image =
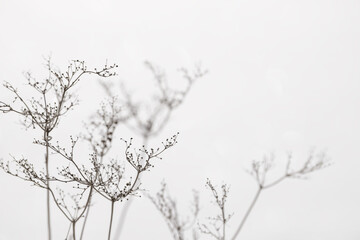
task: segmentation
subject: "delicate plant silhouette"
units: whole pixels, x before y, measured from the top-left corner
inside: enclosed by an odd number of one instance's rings
[[[96,192],[111,202],[111,211],[108,238],[110,240],[112,221],[113,217],[114,203],[118,201],[122,201],[129,198],[129,196],[136,194],[139,189],[139,177],[143,172],[148,171],[153,167],[152,159],[157,158],[165,151],[176,144],[177,134],[163,142],[162,148],[150,149],[141,148],[136,151],[131,149],[132,144],[131,141],[123,141],[126,143],[125,158],[135,171],[135,177],[125,181],[124,178],[124,168],[117,161],[112,160],[108,163],[101,163],[96,153],[90,154],[90,159],[91,167],[80,166],[74,159],[74,150],[77,140],[71,139],[71,151],[67,152],[65,148],[43,141],[35,140],[34,143],[44,146],[48,146],[50,149],[59,154],[71,164],[59,169],[59,173],[55,176],[51,175],[47,177],[43,171],[36,170],[33,165],[27,159],[23,158],[19,159],[13,158],[14,169],[10,166],[10,162],[5,163],[1,161],[0,166],[7,173],[27,181],[31,182],[36,186],[46,189],[50,192],[54,202],[58,208],[70,222],[72,226],[72,239],[76,240],[76,224],[84,214],[86,210],[90,205],[91,198],[94,191]],[[52,187],[46,181],[55,181],[63,183],[74,183],[76,189],[80,190],[80,193],[71,195],[70,196],[75,206],[71,207],[65,202],[65,195],[63,189],[58,189],[58,194],[56,194]],[[84,197],[84,193],[89,189],[84,205],[79,203]]]
[[[324,153],[316,153],[312,150],[303,165],[297,169],[292,168],[292,154],[287,154],[287,162],[284,175],[281,176],[271,181],[267,180],[269,171],[272,169],[274,160],[274,155],[266,156],[261,160],[254,160],[251,165],[251,170],[248,172],[253,176],[257,183],[258,189],[251,203],[231,239],[233,240],[237,239],[239,234],[243,227],[248,217],[255,205],[262,191],[278,184],[287,178],[299,178],[304,179],[311,173],[329,166],[329,161]],[[198,224],[199,229],[202,234],[208,235],[217,240],[226,240],[226,225],[232,216],[234,214],[226,214],[225,209],[225,204],[228,197],[229,188],[226,184],[222,184],[220,193],[209,179],[205,185],[210,189],[215,200],[215,204],[220,211],[220,214],[209,218],[209,223],[205,224],[204,223]]]
[[[124,113],[124,109],[119,105],[119,100],[115,97],[111,97],[105,102],[101,103],[100,109],[91,118],[90,122],[85,125],[86,133],[81,135],[82,138],[89,142],[93,150],[98,156],[103,157],[106,155],[111,148],[114,135],[115,132],[120,123],[124,123],[129,117]]]
[[[93,74],[103,77],[108,77],[116,75],[112,70],[118,65],[105,66],[100,70],[95,69],[89,70],[84,61],[76,60],[72,61],[64,72],[57,70],[53,67],[49,58],[46,65],[48,72],[48,77],[41,81],[34,78],[29,72],[25,74],[29,87],[36,91],[39,96],[37,100],[34,96],[29,100],[25,100],[21,93],[9,82],[5,82],[4,87],[14,94],[14,99],[11,104],[0,101],[0,111],[4,113],[15,112],[23,117],[23,123],[27,128],[31,127],[35,128],[39,128],[42,132],[45,143],[45,180],[47,192],[47,217],[48,239],[51,239],[51,226],[50,203],[49,170],[49,143],[52,137],[51,133],[59,123],[60,117],[66,114],[77,102],[75,96],[71,93],[71,89],[77,84],[84,75]],[[15,106],[18,102],[20,106]],[[24,165],[27,160],[23,161]]]
[[[185,231],[190,230],[196,222],[199,211],[199,195],[197,191],[193,191],[193,201],[191,211],[191,216],[188,216],[184,219],[179,212],[176,201],[175,199],[171,197],[168,191],[166,183],[162,182],[160,191],[155,196],[147,195],[161,214],[166,222],[171,233],[174,239],[179,240],[185,240]],[[194,231],[193,235],[196,236],[196,234]]]
[[[102,163],[105,156],[111,148],[116,128],[118,127],[120,123],[126,121],[128,117],[123,114],[123,109],[119,105],[116,97],[111,97],[108,101],[101,104],[101,107],[92,118],[90,122],[85,125],[86,133],[82,135],[82,138],[89,142],[94,152],[99,158],[100,163]],[[89,201],[90,203],[87,209],[82,228],[80,238],[81,240],[83,237],[84,231],[91,207],[91,195]]]
[[[270,188],[278,184],[287,178],[301,178],[303,179],[307,177],[307,175],[311,173],[329,166],[329,161],[325,153],[316,153],[312,150],[301,168],[295,169],[292,168],[292,157],[291,153],[287,154],[287,162],[284,174],[276,179],[269,182],[267,179],[268,172],[272,169],[273,165],[274,157],[273,155],[268,156],[264,156],[263,160],[257,160],[252,162],[252,167],[250,173],[255,179],[258,185],[258,189],[253,199],[242,220],[237,228],[235,233],[232,238],[233,240],[237,238],[254,206],[263,190]]]
[[[208,178],[206,185],[210,190],[215,200],[215,205],[220,211],[220,213],[214,217],[209,217],[209,223],[205,224],[198,224],[200,232],[204,234],[209,235],[214,238],[218,240],[226,240],[226,225],[232,216],[232,214],[227,214],[225,210],[225,206],[228,196],[229,191],[229,187],[225,184],[221,185],[220,191],[218,191]]]
[[[37,81],[29,72],[25,75],[29,86],[37,92],[38,98],[33,97],[27,101],[19,90],[6,82],[3,86],[14,94],[14,99],[11,104],[0,101],[0,112],[5,113],[13,112],[21,116],[26,128],[40,129],[42,138],[34,139],[33,143],[43,148],[45,153],[45,165],[40,169],[35,162],[24,157],[11,157],[10,161],[0,161],[0,168],[9,174],[46,190],[47,194],[47,217],[48,239],[52,239],[51,228],[50,199],[68,221],[69,227],[65,239],[84,238],[85,228],[95,194],[109,202],[110,213],[108,223],[107,239],[110,240],[112,235],[115,203],[120,202],[125,203],[118,227],[114,237],[118,239],[121,233],[132,198],[141,194],[141,176],[153,168],[155,159],[161,159],[162,154],[177,143],[178,133],[165,140],[159,148],[148,148],[148,141],[161,133],[173,113],[183,102],[195,81],[208,73],[198,66],[191,72],[183,68],[180,72],[186,81],[186,87],[182,90],[175,90],[170,87],[164,71],[149,62],[145,62],[145,66],[150,70],[155,80],[157,92],[153,102],[147,103],[133,100],[132,96],[122,85],[122,97],[115,96],[109,84],[101,83],[109,96],[85,125],[85,132],[76,137],[70,136],[70,144],[67,148],[54,139],[53,131],[58,125],[62,117],[79,102],[71,91],[84,75],[92,74],[102,77],[108,77],[116,75],[113,71],[118,65],[105,66],[100,70],[89,70],[84,62],[78,60],[72,61],[65,72],[54,69],[49,59],[46,64],[49,75],[42,81]],[[170,195],[166,182],[162,182],[160,190],[154,195],[145,193],[163,217],[174,240],[185,240],[188,232],[192,230],[192,238],[197,240],[203,235],[205,239],[212,238],[219,240],[237,239],[258,199],[262,191],[270,188],[289,178],[305,178],[311,173],[329,166],[329,162],[325,154],[311,151],[308,157],[300,167],[294,167],[292,155],[288,154],[284,174],[274,178],[270,173],[274,166],[275,155],[264,156],[262,160],[253,161],[249,172],[256,181],[258,187],[254,197],[233,235],[229,237],[228,224],[233,214],[229,214],[226,205],[229,198],[229,186],[223,183],[218,189],[208,178],[206,186],[210,191],[218,213],[206,221],[198,219],[200,209],[198,193],[194,191],[194,197],[190,214],[184,216],[179,210],[176,199]],[[121,123],[125,125],[141,136],[142,147],[133,147],[133,139],[127,140],[121,139],[125,145],[123,155],[124,161],[108,157],[115,144],[116,132]],[[78,141],[86,141],[90,146],[88,162],[81,161],[75,152]],[[57,163],[57,172],[49,171],[50,153],[57,154],[60,159]],[[80,227],[78,223],[81,219],[85,219]],[[76,229],[81,228],[80,234]],[[71,191],[66,191],[70,187]]]
[[[154,94],[154,100],[151,102],[135,102],[123,83],[121,87],[124,107],[129,114],[129,118],[126,122],[127,126],[142,137],[145,144],[150,137],[154,137],[161,132],[168,122],[173,111],[181,105],[190,91],[194,83],[200,78],[206,75],[207,71],[202,69],[201,65],[196,65],[194,70],[191,72],[184,68],[178,69],[186,81],[186,87],[182,90],[173,90],[169,85],[165,72],[158,67],[147,61],[146,60],[145,65],[152,73],[155,81],[157,90]],[[110,97],[115,95],[108,84],[102,83],[103,86]]]
[[[108,239],[110,239],[111,233],[112,224],[114,208],[114,203],[118,201],[128,200],[128,195],[135,195],[139,189],[139,183],[141,174],[146,171],[150,171],[150,168],[155,166],[150,161],[155,158],[160,158],[160,155],[165,151],[176,144],[177,135],[175,135],[163,142],[163,147],[154,149],[154,148],[147,149],[144,147],[137,150],[131,151],[132,141],[125,141],[126,145],[125,155],[127,161],[132,167],[135,171],[135,177],[126,182],[121,188],[120,185],[121,181],[123,178],[123,171],[120,165],[113,162],[109,165],[102,166],[99,176],[98,181],[99,182],[95,188],[96,191],[102,196],[111,202],[111,214],[109,228]]]
[[[178,69],[186,83],[186,87],[182,90],[175,90],[170,87],[165,72],[158,67],[146,60],[145,65],[151,72],[155,81],[157,91],[154,95],[154,101],[147,103],[134,101],[131,95],[123,84],[121,87],[122,91],[122,95],[124,98],[123,103],[125,110],[129,115],[129,119],[125,122],[126,126],[142,137],[144,146],[147,146],[149,139],[159,134],[164,128],[168,122],[174,110],[182,104],[196,81],[206,75],[208,71],[202,69],[201,65],[196,65],[193,71],[190,71],[185,68]],[[114,239],[119,239],[123,228],[128,211],[132,202],[131,200],[127,202],[122,211]],[[114,96],[111,86],[105,83],[101,83],[109,96]]]

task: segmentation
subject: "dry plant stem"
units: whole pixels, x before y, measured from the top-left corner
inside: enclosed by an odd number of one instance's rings
[[[72,221],[73,236],[73,240],[76,240],[76,231],[75,233],[76,225],[76,221],[74,221],[76,220]]]
[[[109,227],[108,236],[108,240],[112,239],[111,238],[112,222],[113,220],[114,206],[115,201],[112,200],[111,203],[111,207],[110,220]]]
[[[46,186],[42,188],[44,188],[48,189],[51,193],[53,195],[54,201],[59,209],[60,209],[65,216],[70,222],[72,227],[73,227],[73,239],[77,238],[74,234],[75,234],[75,229],[77,221],[78,222],[85,212],[90,205],[92,194],[93,196],[94,184],[92,181],[87,180],[85,176],[82,171],[74,160],[73,157],[73,151],[77,140],[76,141],[72,140],[72,150],[69,154],[63,151],[66,151],[58,146],[55,146],[48,142],[44,141],[43,143],[39,141],[35,141],[34,143],[42,145],[52,149],[53,150],[62,156],[69,161],[74,165],[78,172],[84,180],[76,179],[72,179],[68,181],[55,178],[50,178],[49,180],[53,181],[53,180],[65,182],[79,181],[79,183],[84,184],[84,182],[86,183],[89,188],[89,192],[86,203],[82,210],[79,214],[77,213],[73,216],[67,209],[65,206],[66,213],[64,210],[57,200],[51,189]],[[96,179],[98,175],[98,171],[96,175],[95,174],[95,179]],[[48,179],[46,178],[44,182]]]
[[[91,204],[90,206],[89,204],[89,208],[88,206],[84,219],[84,221],[82,227],[80,236],[80,240],[82,240],[85,228],[87,221],[87,220],[89,213]]]
[[[72,227],[72,223],[70,223],[67,233],[65,239],[67,240],[70,233],[70,231]]]
[[[45,161],[46,169],[46,178],[47,196],[46,202],[47,206],[47,219],[48,235],[48,239],[51,240],[51,221],[50,202],[50,190],[49,192],[50,187],[49,182],[49,153],[48,138],[49,134],[45,130],[44,134],[44,138],[47,144],[46,145]]]
[[[91,201],[92,197],[91,194],[93,193],[90,193],[89,198],[89,203],[87,207],[86,213],[84,219],[83,225],[81,230],[80,239],[81,240],[82,240],[86,224],[89,213],[91,206]],[[92,190],[94,188],[91,188],[91,192]]]
[[[19,101],[22,106],[20,109],[16,109],[11,105],[4,102],[0,101],[0,112],[6,113],[13,112],[23,116],[26,128],[38,126],[42,130],[46,149],[45,154],[45,174],[43,184],[46,185],[41,187],[47,189],[46,203],[47,201],[47,219],[48,239],[52,240],[51,227],[50,200],[50,193],[52,194],[49,182],[50,181],[49,170],[49,142],[51,138],[50,134],[58,124],[61,116],[67,113],[77,103],[73,96],[69,91],[80,79],[84,74],[95,74],[102,77],[107,77],[115,75],[109,71],[118,65],[106,66],[101,70],[87,70],[85,63],[78,60],[72,61],[64,73],[53,70],[49,58],[47,61],[47,66],[49,73],[48,78],[43,82],[39,82],[28,73],[26,76],[29,85],[41,95],[40,100],[36,100],[33,98],[27,102],[21,97],[17,89],[7,82],[4,83],[4,87],[11,91],[15,96],[13,103]],[[50,90],[56,98],[55,102],[53,103],[48,102]],[[30,120],[30,124],[27,122]]]
[[[70,222],[71,222],[72,230],[72,239],[75,240],[76,240],[76,224],[83,215],[87,209],[90,205],[90,201],[93,191],[93,186],[91,186],[90,189],[87,201],[85,205],[83,210],[82,211],[78,216],[79,217],[73,217],[72,219],[69,217],[67,215],[60,207],[61,206],[58,206],[59,208]],[[54,195],[54,200],[57,205],[57,200],[56,202],[55,197]]]
[[[79,217],[74,217],[68,216],[64,210],[61,207],[56,199],[54,192],[50,188],[48,189],[51,194],[56,205],[61,211],[64,215],[71,223],[71,225],[73,229],[73,239],[75,240],[76,235],[75,234],[75,228],[76,224],[83,215],[90,203],[90,197],[89,197],[88,198],[83,210],[82,211],[78,216]],[[90,188],[89,195],[90,196],[92,195],[94,187],[92,185]]]
[[[227,239],[226,238],[226,227],[225,223],[226,225],[226,220],[225,220],[226,218],[224,208],[222,208],[222,215],[223,223],[222,227],[223,233],[223,240]]]
[[[220,211],[221,212],[214,217],[209,217],[208,223],[197,224],[201,233],[206,234],[218,240],[225,240],[226,234],[226,226],[231,218],[233,214],[226,214],[225,209],[229,191],[229,187],[225,184],[222,184],[220,191],[213,185],[208,178],[206,185],[206,187],[210,189],[215,200],[214,202],[215,206],[217,206]]]
[[[185,89],[181,91],[170,88],[165,73],[161,69],[146,61],[145,65],[151,72],[153,74],[156,85],[159,91],[156,102],[153,106],[154,111],[148,115],[144,120],[139,113],[139,104],[135,103],[123,86],[123,93],[126,99],[126,105],[130,112],[130,116],[134,122],[134,124],[127,124],[129,128],[140,134],[143,138],[144,145],[146,146],[149,138],[153,137],[161,132],[169,120],[174,109],[181,105],[189,92],[194,82],[198,79],[207,74],[207,71],[202,70],[200,65],[195,66],[194,72],[189,72],[186,68],[181,68],[180,71],[187,83],[187,85]],[[114,238],[116,240],[119,238],[123,230],[127,213],[133,201],[130,199],[123,208]],[[109,86],[104,85],[108,94],[112,94]],[[165,112],[165,117],[160,118],[161,114]]]
[[[45,161],[46,175],[45,174],[46,179],[47,195],[46,199],[47,213],[47,219],[48,235],[48,239],[50,240],[52,239],[51,226],[51,222],[50,201],[50,193],[49,188],[50,190],[49,175],[49,136],[51,129],[49,125],[49,115],[48,111],[45,111],[45,125],[43,130],[44,134],[44,140],[46,143]],[[47,105],[47,100],[46,96],[45,91],[42,92],[44,104],[45,108]],[[59,105],[59,109],[61,109],[60,105],[61,106],[63,101],[60,101]],[[63,94],[62,99],[65,93],[65,92],[64,90]],[[49,77],[50,75],[50,70],[49,72]]]
[[[130,207],[132,204],[133,200],[131,197],[124,205],[120,216],[119,223],[118,223],[114,238],[112,239],[116,240],[121,238],[120,237],[124,227],[126,217]],[[144,135],[143,138],[143,144],[145,148],[147,148],[149,136],[148,135]],[[140,181],[140,176],[139,179]]]
[[[51,195],[53,199],[55,204],[58,208],[70,222],[70,226],[69,230],[74,227],[77,221],[81,218],[89,204],[89,197],[83,210],[78,216],[74,216],[71,214],[66,206],[64,207],[63,203],[57,199],[52,188],[47,184],[51,181],[55,181],[70,182],[72,181],[68,181],[52,177],[48,177],[43,173],[37,173],[34,169],[32,164],[23,159],[18,161],[14,159],[22,168],[23,170],[24,176],[19,175],[19,171],[13,172],[10,170],[9,165],[0,164],[0,165],[7,173],[20,178],[21,179],[32,182],[36,186],[40,187],[47,190]],[[52,145],[48,143],[34,142],[36,143],[47,146],[52,149],[56,151],[57,149]],[[92,194],[94,186],[91,184],[89,196]],[[67,158],[72,161],[72,156]],[[73,229],[74,234],[75,229]],[[73,235],[73,239],[75,239],[74,237]],[[68,155],[63,155],[66,156]]]
[[[257,191],[252,201],[243,218],[232,239],[233,240],[235,240],[238,235],[242,229],[247,219],[256,203],[259,197],[261,192],[263,189],[264,188],[260,186]],[[225,237],[224,238],[225,240]]]
[[[160,156],[162,153],[177,143],[176,138],[177,140],[178,133],[170,138],[166,139],[166,141],[162,142],[163,148],[151,148],[148,151],[143,145],[142,149],[135,150],[130,150],[132,142],[125,141],[126,145],[125,153],[127,162],[136,170],[136,175],[133,180],[128,181],[124,185],[122,189],[118,188],[123,175],[123,171],[117,167],[119,165],[113,165],[112,170],[105,168],[105,172],[100,172],[98,186],[94,188],[99,194],[111,202],[122,201],[132,199],[129,197],[136,195],[136,193],[139,189],[139,185],[140,175],[142,172],[149,171],[154,166],[151,162],[152,159],[162,159]],[[109,233],[109,238],[111,237]]]
[[[65,216],[72,224],[73,228],[75,225],[81,218],[87,209],[90,205],[92,194],[93,194],[94,186],[92,183],[89,188],[89,192],[85,205],[83,209],[78,215],[77,217],[73,216],[69,213],[67,214],[61,207],[56,199],[55,195],[51,189],[48,185],[46,185],[46,189],[52,194],[54,201],[55,202],[57,206]],[[73,159],[73,152],[70,155],[70,156],[65,153],[61,152],[61,150],[53,145],[48,142],[50,141],[46,141],[42,144],[41,142],[35,142],[35,143],[46,146],[47,151],[48,153],[48,148],[50,148],[71,162],[76,168],[82,177],[85,179],[85,177],[78,166]],[[76,141],[73,142],[72,151],[73,151],[76,142]],[[47,183],[48,182],[55,179],[52,179],[46,178]],[[60,179],[56,179],[57,181],[61,181]],[[75,231],[75,229],[73,229],[73,234]]]
[[[120,122],[125,121],[127,117],[120,114],[123,110],[116,104],[117,98],[112,96],[106,105],[101,103],[101,107],[97,112],[95,116],[93,116],[92,120],[87,126],[87,134],[83,135],[83,138],[88,141],[92,147],[94,152],[100,157],[99,165],[103,164],[103,160],[106,154],[108,153],[112,146],[113,135],[116,129]],[[84,234],[85,228],[90,211],[91,207],[92,196],[90,196],[90,203],[88,208],[86,212],[80,236],[80,240],[82,239]],[[97,179],[99,175],[98,171],[93,178]]]
[[[92,195],[93,187],[91,187],[91,188],[88,200],[87,208],[82,227],[80,236],[80,240],[82,240],[84,233],[85,228],[87,221],[87,219],[89,215],[89,213],[91,206]],[[101,156],[100,163],[104,162],[103,161],[103,156]],[[98,172],[95,177],[95,180],[98,176]]]
[[[329,164],[324,153],[322,153],[317,156],[317,160],[314,160],[314,152],[312,151],[305,162],[303,166],[297,170],[292,170],[291,165],[292,155],[288,153],[288,158],[286,167],[285,174],[272,182],[267,184],[266,179],[267,174],[272,167],[272,163],[274,156],[270,156],[270,158],[264,157],[263,161],[254,161],[252,165],[252,169],[251,173],[256,180],[258,185],[258,189],[254,198],[244,216],[240,224],[232,238],[232,240],[236,239],[243,227],[247,219],[258,199],[262,190],[272,187],[280,183],[287,178],[304,178],[308,174],[313,172],[324,168],[328,166]]]
[[[187,216],[186,218],[182,218],[179,213],[177,204],[175,199],[171,197],[170,193],[167,189],[167,184],[163,180],[161,188],[155,196],[148,195],[148,197],[163,217],[174,240],[185,240],[185,231],[186,231],[192,228],[196,221],[197,216],[199,212],[199,202],[198,193],[195,191],[193,191],[194,197],[194,201],[191,210],[193,216]],[[194,240],[198,238],[195,237]]]
[[[46,195],[47,195],[46,199],[47,213],[47,219],[48,235],[48,239],[51,240],[52,236],[51,231],[51,221],[50,202],[50,193],[49,188],[50,190],[49,175],[49,135],[51,130],[49,128],[48,122],[49,116],[48,111],[45,111],[45,118],[46,118],[44,130],[44,140],[46,143],[45,161],[46,175],[45,174],[46,179],[46,183],[47,191]],[[47,102],[45,92],[42,93],[44,102],[44,106],[47,106]]]

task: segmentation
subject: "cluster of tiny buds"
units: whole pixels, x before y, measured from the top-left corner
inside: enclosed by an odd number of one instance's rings
[[[177,132],[177,134],[172,136],[170,139],[166,139],[164,143],[163,141],[162,143],[165,148],[165,149],[169,148],[173,146],[177,143],[177,138],[179,134],[179,132]]]

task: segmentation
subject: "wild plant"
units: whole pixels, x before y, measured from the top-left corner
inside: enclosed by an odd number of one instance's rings
[[[146,60],[145,65],[151,72],[155,82],[157,91],[154,94],[154,100],[150,102],[143,101],[135,101],[123,83],[121,87],[121,92],[123,97],[122,104],[129,117],[125,123],[126,126],[141,137],[144,146],[147,146],[149,140],[160,134],[167,124],[175,110],[184,102],[186,97],[189,93],[194,83],[199,79],[206,75],[208,71],[202,69],[201,65],[196,65],[193,71],[181,67],[179,70],[186,84],[185,88],[181,90],[173,89],[170,85],[165,72],[160,68],[151,63]],[[121,213],[114,239],[119,239],[124,225],[127,214],[132,203],[132,199],[125,204],[125,205]],[[102,85],[109,96],[112,97],[115,95],[111,87],[108,84],[104,83]]]
[[[177,134],[163,142],[162,148],[150,149],[141,148],[137,150],[132,150],[132,140],[128,141],[123,140],[126,144],[125,153],[124,153],[126,160],[135,171],[135,177],[130,177],[129,180],[125,180],[125,175],[123,166],[117,161],[113,159],[107,163],[102,163],[95,152],[90,155],[90,167],[84,165],[80,165],[74,158],[74,151],[76,143],[78,139],[71,138],[71,149],[69,152],[58,144],[54,145],[36,139],[34,143],[45,147],[47,146],[56,153],[62,156],[68,163],[66,166],[62,166],[57,174],[46,176],[44,172],[38,170],[25,158],[18,159],[14,158],[13,162],[1,163],[0,166],[7,173],[29,182],[36,186],[43,188],[49,191],[55,204],[71,224],[72,233],[71,238],[76,240],[76,224],[82,218],[90,203],[93,193],[97,193],[111,202],[111,210],[108,234],[108,239],[110,239],[114,208],[115,202],[127,200],[131,196],[136,195],[140,187],[139,177],[143,172],[148,171],[154,166],[152,160],[159,157],[165,151],[176,144]],[[65,201],[66,196],[62,189],[58,189],[58,194],[52,187],[47,185],[47,181],[51,182],[66,183],[71,183],[79,193],[70,195],[74,207]],[[145,158],[140,152],[145,154]],[[85,203],[80,202],[85,199]]]
[[[170,87],[163,70],[146,61],[145,66],[150,70],[155,79],[157,94],[152,103],[134,101],[131,94],[122,86],[123,101],[115,95],[107,83],[102,84],[109,96],[108,100],[102,103],[99,109],[85,126],[86,131],[78,137],[70,137],[70,147],[66,148],[54,139],[53,131],[59,124],[61,118],[78,103],[72,90],[83,76],[91,74],[106,78],[116,75],[113,71],[118,65],[105,66],[100,70],[88,70],[84,62],[77,60],[71,62],[66,71],[56,70],[48,59],[46,66],[49,74],[45,80],[38,82],[29,72],[25,75],[29,86],[37,92],[38,98],[25,99],[18,89],[7,82],[3,86],[14,94],[14,99],[11,104],[0,101],[0,112],[7,113],[13,112],[21,116],[26,129],[31,127],[40,130],[42,138],[34,139],[33,143],[44,148],[45,156],[44,169],[39,169],[33,160],[23,157],[18,158],[11,156],[11,161],[0,161],[0,167],[7,173],[46,190],[47,196],[47,217],[48,239],[52,239],[50,207],[50,199],[69,222],[69,226],[65,239],[84,238],[86,225],[92,205],[92,199],[95,194],[109,202],[110,213],[108,223],[107,240],[112,239],[114,211],[116,203],[125,202],[114,239],[118,239],[124,225],[127,213],[134,196],[138,196],[144,191],[141,187],[141,176],[153,168],[155,159],[161,159],[162,154],[177,143],[177,134],[167,139],[158,148],[148,148],[148,141],[161,133],[167,124],[173,112],[183,103],[193,84],[207,73],[197,66],[192,73],[185,69],[180,69],[187,86],[182,90],[175,90]],[[226,204],[229,199],[229,185],[223,184],[218,188],[208,179],[205,186],[210,190],[218,214],[209,217],[207,221],[198,220],[200,208],[198,192],[194,192],[194,198],[190,214],[186,215],[180,212],[176,199],[171,195],[165,182],[162,183],[161,188],[156,195],[145,193],[163,217],[174,240],[186,240],[188,231],[192,231],[192,239],[213,238],[218,240],[237,239],[263,190],[271,188],[289,178],[306,178],[309,174],[328,166],[329,162],[325,154],[312,151],[300,167],[294,167],[292,155],[288,153],[284,173],[276,177],[268,173],[274,168],[274,155],[264,156],[263,160],[253,160],[250,172],[257,184],[257,192],[232,236],[228,232],[228,224],[233,214],[228,211]],[[122,140],[125,145],[124,161],[107,156],[113,147],[116,130],[122,123],[141,136],[142,147],[133,148],[133,140]],[[84,163],[75,153],[77,141],[86,141],[91,147],[88,161]],[[49,171],[50,153],[55,153],[62,159],[55,173]],[[82,226],[78,226],[81,219],[83,219]],[[81,228],[80,235],[77,229]],[[70,187],[71,191],[65,190]]]
[[[233,214],[227,214],[225,207],[229,192],[229,186],[226,184],[222,184],[220,190],[216,188],[208,178],[206,183],[206,187],[211,191],[212,195],[215,200],[213,203],[218,208],[219,212],[215,217],[208,217],[208,223],[198,223],[198,227],[200,232],[205,235],[209,235],[209,236],[218,240],[226,240],[226,230],[227,224],[231,218]]]
[[[70,63],[65,71],[61,71],[53,67],[49,57],[46,64],[48,75],[44,80],[38,80],[29,72],[25,74],[28,86],[35,91],[38,96],[27,100],[23,96],[18,89],[8,82],[4,82],[4,87],[14,94],[14,99],[10,104],[0,100],[0,111],[4,113],[15,113],[23,117],[23,123],[26,128],[30,127],[39,129],[42,133],[42,138],[45,143],[45,172],[41,175],[36,177],[44,177],[45,182],[41,181],[42,187],[47,190],[46,202],[47,208],[47,219],[48,239],[52,239],[51,228],[50,197],[52,193],[50,189],[49,166],[49,145],[52,138],[51,134],[58,125],[62,116],[63,116],[77,104],[77,100],[71,91],[84,76],[92,74],[102,77],[108,77],[116,75],[112,70],[118,66],[114,64],[110,66],[106,65],[100,69],[89,69],[84,61],[75,60]],[[25,159],[13,160],[22,166],[31,168],[31,164]],[[35,177],[28,173],[30,177]]]
[[[269,180],[269,172],[274,166],[274,155],[264,156],[262,160],[254,160],[251,165],[251,169],[249,172],[256,181],[258,187],[255,196],[247,209],[234,234],[230,237],[228,237],[226,226],[233,214],[227,214],[225,211],[226,202],[228,197],[229,188],[225,183],[221,187],[221,191],[217,190],[212,183],[208,180],[206,185],[211,191],[217,207],[220,213],[214,217],[209,217],[209,222],[204,224],[205,223],[197,224],[201,233],[208,235],[214,239],[221,240],[231,239],[233,240],[238,239],[239,234],[243,228],[260,195],[263,190],[273,187],[285,180],[285,179],[292,178],[306,179],[309,174],[322,169],[330,165],[328,158],[324,152],[316,153],[315,151],[311,151],[307,158],[301,166],[297,168],[293,167],[292,155],[287,153],[287,159],[284,174]]]
[[[147,195],[150,199],[154,205],[161,214],[167,225],[172,235],[173,239],[178,240],[184,240],[186,231],[192,230],[193,238],[194,240],[197,239],[197,233],[195,229],[193,229],[194,224],[196,223],[200,208],[199,207],[199,193],[194,190],[193,193],[193,201],[191,205],[191,212],[188,216],[184,217],[179,211],[176,199],[171,196],[167,187],[167,184],[163,181],[161,184],[161,189],[157,192],[155,196],[148,194]]]

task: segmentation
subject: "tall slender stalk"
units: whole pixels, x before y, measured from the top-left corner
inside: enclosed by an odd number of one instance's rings
[[[260,185],[252,201],[243,218],[234,235],[232,238],[232,240],[235,240],[242,229],[248,217],[256,203],[259,197],[261,192],[264,189]]]
[[[130,113],[130,117],[133,121],[133,124],[127,124],[130,128],[141,135],[145,146],[146,146],[149,138],[159,134],[167,124],[174,109],[175,109],[181,105],[186,97],[195,81],[207,74],[207,71],[202,69],[200,65],[196,65],[194,70],[190,73],[186,68],[181,68],[180,71],[187,84],[186,88],[182,90],[176,90],[171,88],[168,83],[165,72],[158,67],[147,61],[146,60],[145,65],[153,75],[156,85],[158,91],[156,101],[149,104],[153,110],[152,114],[146,113],[145,118],[142,118],[138,107],[143,104],[141,104],[134,102],[130,95],[126,90],[124,86],[122,86],[123,94],[125,97],[125,104]],[[119,239],[124,227],[126,217],[132,202],[131,198],[124,206],[121,213],[114,238],[114,240]],[[110,85],[102,84],[106,91],[111,97],[113,94]],[[161,115],[165,112],[165,116]]]
[[[114,64],[110,66],[106,64],[101,70],[89,70],[83,61],[74,60],[69,64],[67,69],[63,72],[53,69],[49,58],[46,65],[49,75],[44,81],[37,81],[29,72],[25,76],[29,86],[40,94],[40,99],[33,97],[29,100],[25,101],[20,94],[19,91],[8,82],[3,83],[4,87],[14,94],[14,99],[11,104],[0,101],[0,112],[4,113],[13,112],[24,117],[23,122],[26,128],[33,127],[34,129],[38,127],[42,130],[43,138],[43,142],[36,140],[33,142],[45,146],[45,173],[36,173],[27,159],[18,160],[23,163],[22,167],[26,168],[22,171],[25,175],[24,180],[33,182],[36,185],[47,190],[46,201],[48,240],[52,240],[51,213],[50,199],[52,196],[56,204],[70,221],[70,218],[61,208],[51,190],[50,181],[55,181],[54,177],[50,177],[49,166],[50,161],[49,152],[52,131],[58,126],[61,116],[64,115],[77,104],[77,101],[70,91],[80,80],[84,75],[94,74],[101,77],[108,77],[116,75],[112,70],[118,66]],[[75,234],[75,224],[86,210],[87,205],[78,218],[74,218],[73,227],[73,231]],[[18,173],[14,174],[7,170],[11,175],[18,176]],[[56,99],[51,102],[47,101],[50,99]],[[18,102],[21,106],[15,107]],[[3,162],[0,167],[4,169]],[[62,180],[56,179],[57,182]],[[5,168],[9,168],[7,164]]]
[[[225,240],[226,238],[226,221],[225,210],[223,206],[222,211],[222,219],[223,223],[222,228],[222,239]]]
[[[113,221],[114,205],[115,201],[112,200],[111,203],[111,207],[110,220],[109,227],[108,236],[108,240],[112,239],[111,238],[112,220]]]
[[[76,230],[75,232],[76,228],[76,221],[72,221],[73,236],[73,240],[76,240]]]
[[[85,213],[84,221],[82,227],[80,236],[80,240],[82,240],[85,228],[87,221],[88,216],[90,211],[91,206],[92,196],[93,187],[92,186],[89,194],[87,205],[86,203],[87,207],[86,214]],[[103,160],[103,156],[101,156],[100,162],[102,165]],[[98,176],[99,172],[97,172],[95,178],[95,180]]]
[[[91,200],[90,198],[90,202],[85,215],[84,220],[82,227],[80,236],[80,240],[82,240],[85,228],[89,214],[91,204]]]
[[[303,177],[308,174],[326,167],[329,165],[327,161],[326,156],[324,153],[316,155],[316,161],[313,156],[314,152],[312,150],[303,165],[303,166],[297,170],[292,170],[291,165],[292,155],[288,154],[287,159],[288,157],[284,175],[280,176],[275,180],[269,183],[266,183],[267,174],[272,167],[272,164],[274,156],[269,156],[271,157],[264,156],[263,160],[259,161],[260,160],[254,161],[253,160],[251,174],[256,180],[258,185],[258,189],[253,200],[250,205],[243,218],[240,224],[232,238],[232,240],[235,240],[239,233],[242,229],[247,219],[258,199],[262,190],[270,188],[280,183],[287,178],[294,178]]]
[[[124,206],[122,209],[122,211],[120,217],[115,234],[114,240],[119,239],[120,237],[125,224],[125,220],[127,216],[127,214],[133,202],[133,198],[130,198],[124,205]],[[144,148],[147,148],[149,136],[147,135],[143,135],[143,144]]]
[[[228,196],[229,191],[229,187],[225,184],[221,185],[220,191],[213,185],[209,179],[207,179],[206,187],[210,189],[215,200],[214,203],[219,209],[221,212],[214,217],[209,217],[208,223],[199,223],[198,226],[201,233],[206,234],[218,240],[226,240],[226,226],[233,214],[226,214],[225,207]]]
[[[49,135],[47,131],[44,132],[44,137],[46,144],[45,160],[46,172],[46,179],[47,195],[46,199],[47,213],[47,219],[48,235],[48,239],[50,240],[52,239],[51,226],[51,221],[50,202],[50,193],[49,188],[50,190],[49,181],[49,152],[48,141],[48,137]]]

